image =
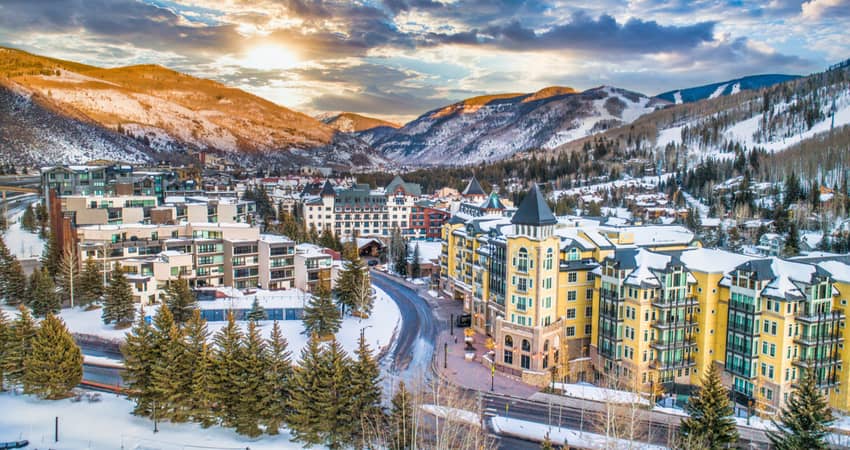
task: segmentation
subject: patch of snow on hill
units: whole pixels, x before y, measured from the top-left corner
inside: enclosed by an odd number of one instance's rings
[[[728,83],[724,84],[722,84],[716,88],[714,92],[709,96],[709,99],[713,99],[718,97],[722,95],[728,85]]]
[[[681,104],[683,103],[681,91],[676,91],[674,94],[674,103],[677,104]]]
[[[740,92],[741,90],[741,83],[739,82],[734,84],[730,93],[730,95],[734,95]]]

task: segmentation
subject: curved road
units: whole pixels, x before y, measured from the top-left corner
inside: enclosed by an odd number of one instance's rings
[[[392,349],[382,361],[382,366],[384,370],[394,377],[406,380],[416,380],[430,377],[430,366],[439,329],[439,323],[426,301],[414,290],[377,271],[371,271],[372,283],[389,295],[398,306],[402,320],[402,324],[396,336]]]

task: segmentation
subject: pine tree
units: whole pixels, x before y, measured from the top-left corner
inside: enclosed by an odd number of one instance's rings
[[[83,358],[80,350],[62,320],[49,313],[41,323],[32,341],[32,352],[24,359],[24,372],[23,381],[24,391],[38,396],[45,399],[58,399],[64,396],[82,380],[82,368]]]
[[[52,314],[48,314],[39,327],[32,340],[32,350],[24,359],[24,374],[23,378],[24,392],[37,395],[41,398],[55,400],[64,396],[83,379],[83,354],[66,327],[64,322]]]
[[[259,427],[262,415],[257,412],[257,406],[262,404],[264,399],[263,394],[264,379],[268,366],[268,360],[266,352],[266,344],[261,336],[256,322],[250,321],[248,325],[248,330],[244,338],[242,369],[239,378],[235,380],[235,387],[239,392],[239,403],[237,407],[237,413],[236,432],[252,437],[257,437],[262,433]]]
[[[322,353],[319,378],[318,402],[324,413],[321,418],[320,427],[324,443],[329,449],[341,449],[354,442],[354,437],[360,429],[361,423],[355,419],[354,406],[354,393],[350,382],[352,373],[352,362],[336,339],[333,339]]]
[[[116,263],[110,279],[109,286],[106,288],[102,315],[103,323],[108,324],[115,323],[116,328],[125,326],[133,321],[135,314],[135,307],[133,303],[132,291],[123,269]]]
[[[279,429],[289,413],[287,406],[290,396],[290,387],[294,374],[291,358],[291,354],[288,348],[288,344],[281,331],[279,323],[275,320],[268,342],[268,365],[262,390],[262,401],[260,409],[263,423],[268,434],[273,435],[278,434]]]
[[[359,256],[355,256],[354,259],[347,261],[339,276],[337,283],[337,301],[342,307],[343,313],[347,310],[351,313],[360,312],[360,306],[363,302],[360,296],[361,287],[368,275],[368,271]]]
[[[32,348],[32,341],[37,331],[38,326],[30,314],[29,310],[23,306],[19,306],[19,314],[15,321],[11,324],[5,361],[5,370],[6,378],[10,385],[14,386],[22,382],[25,370],[25,359],[31,354]]]
[[[40,202],[36,204],[35,215],[39,229],[39,234],[42,238],[47,237],[47,228],[49,220],[49,215],[46,206],[46,202]],[[56,254],[57,258],[60,255]]]
[[[97,263],[90,255],[86,261],[80,276],[79,287],[77,290],[77,303],[81,306],[85,306],[90,305],[100,300],[104,293],[104,289],[102,275]]]
[[[690,398],[686,408],[690,416],[681,421],[680,430],[680,435],[683,441],[694,448],[721,449],[737,441],[739,437],[735,421],[732,417],[733,409],[726,389],[722,386],[717,366],[711,363],[702,381],[702,385],[698,393]]]
[[[305,307],[303,313],[303,319],[305,327],[305,333],[310,335],[315,334],[321,338],[325,338],[334,334],[338,331],[341,325],[341,319],[339,311],[333,302],[330,291],[323,284],[319,284],[315,292]]]
[[[313,335],[302,350],[299,362],[295,367],[287,408],[289,412],[286,422],[292,434],[292,441],[302,443],[306,447],[323,443],[322,422],[325,412],[319,402],[319,388],[322,384],[321,362],[322,352],[317,338]]]
[[[181,326],[189,320],[192,316],[193,312],[197,307],[197,303],[196,298],[189,286],[188,281],[181,276],[175,281],[170,282],[166,290],[165,297],[165,303],[173,314],[175,323]]]
[[[58,265],[57,282],[57,286],[60,290],[62,302],[68,304],[72,307],[76,307],[80,288],[80,279],[79,256],[75,245],[67,245],[61,255],[61,259]]]
[[[154,397],[151,380],[153,364],[156,357],[155,352],[154,329],[145,319],[144,314],[140,314],[132,329],[126,335],[125,341],[121,348],[124,359],[125,369],[122,374],[123,381],[127,389],[127,396],[135,402],[133,414],[141,416],[149,416],[152,409],[152,401]]]
[[[254,322],[267,319],[267,315],[264,308],[260,305],[256,296],[252,302],[252,306],[247,316],[247,320]]]
[[[50,232],[46,243],[44,247],[41,259],[41,267],[46,269],[51,278],[55,279],[59,272],[59,266],[62,255],[62,250],[59,245],[56,233],[54,232]]]
[[[815,370],[806,370],[801,381],[794,389],[779,416],[779,421],[772,421],[777,428],[777,432],[768,432],[768,437],[775,448],[779,450],[794,450],[799,449],[824,450],[830,448],[825,438],[829,432],[829,426],[832,422],[833,418],[826,399],[817,387],[817,376]]]
[[[151,377],[152,390],[157,407],[157,418],[178,423],[186,422],[189,417],[189,409],[193,364],[194,356],[187,349],[181,329],[177,327],[176,323],[172,323],[167,339],[162,342],[159,350],[160,356],[152,362]]]
[[[224,427],[236,428],[239,422],[241,390],[233,388],[233,383],[239,380],[244,369],[244,362],[243,339],[242,334],[231,312],[228,316],[227,324],[215,334],[214,339],[216,347],[213,353],[214,370],[211,390],[217,409],[216,413]]]
[[[420,252],[419,243],[415,243],[414,249],[412,257],[411,268],[411,278],[420,278],[421,274],[421,268],[419,260],[420,256]]]
[[[796,223],[792,221],[789,225],[789,229],[788,233],[783,250],[784,256],[796,256],[799,252],[799,235]]]
[[[350,389],[352,393],[352,406],[351,410],[354,416],[354,435],[362,438],[363,427],[358,425],[373,423],[382,423],[381,399],[380,370],[371,350],[366,342],[364,335],[361,331],[358,347],[355,351],[356,359],[351,367]]]
[[[26,301],[28,288],[27,283],[27,278],[19,261],[13,256],[11,261],[8,266],[5,273],[6,303],[13,306],[19,305]]]
[[[32,233],[36,231],[36,220],[34,211],[30,203],[25,210],[22,216],[21,221],[21,228]]]
[[[413,448],[415,433],[415,427],[413,419],[413,404],[412,397],[404,382],[400,381],[391,402],[391,408],[389,424],[389,429],[390,443],[389,448],[393,450],[408,450]]]
[[[11,325],[7,317],[4,312],[0,309],[0,393],[4,390],[5,373],[8,360],[11,341]]]
[[[48,274],[46,269],[34,270],[30,281],[29,301],[29,305],[32,309],[33,314],[37,317],[44,317],[50,314],[57,314],[61,307],[61,302],[52,279]]]
[[[554,448],[548,432],[547,432],[544,438],[544,440],[541,444],[541,450],[554,450]]]
[[[192,385],[191,392],[192,406],[190,409],[190,414],[193,420],[204,428],[208,428],[216,423],[216,418],[214,414],[214,396],[211,390],[213,379],[213,363],[206,343],[202,347],[201,353],[199,353],[192,377]]]
[[[12,256],[0,233],[0,298],[6,299],[8,295],[7,284],[6,278],[12,260]]]

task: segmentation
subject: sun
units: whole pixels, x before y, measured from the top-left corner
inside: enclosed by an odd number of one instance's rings
[[[283,70],[297,66],[300,62],[294,52],[282,46],[274,44],[264,44],[252,48],[246,51],[240,61],[241,65],[245,67],[261,70]]]

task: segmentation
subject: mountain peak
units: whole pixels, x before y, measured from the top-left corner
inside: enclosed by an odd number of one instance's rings
[[[385,127],[397,129],[402,125],[380,119],[366,116],[351,112],[341,112],[336,114],[328,114],[320,115],[319,119],[323,122],[339,131],[347,133],[355,133],[369,130],[380,127]]]
[[[557,96],[573,94],[578,93],[575,89],[571,87],[561,86],[550,86],[539,90],[536,92],[531,94],[522,101],[525,102],[529,102],[538,100]]]

